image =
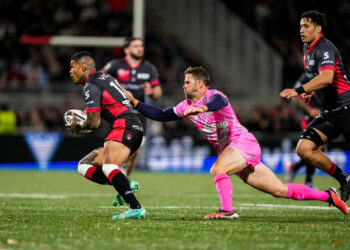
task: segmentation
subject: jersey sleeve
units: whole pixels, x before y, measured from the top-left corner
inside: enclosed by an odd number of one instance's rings
[[[327,46],[324,46],[320,48],[318,55],[318,72],[320,72],[324,70],[331,70],[335,71],[336,70],[335,65],[336,67],[336,60],[335,51],[331,48]]]
[[[106,73],[114,77],[116,77],[116,63],[115,65],[114,60],[110,61],[105,65],[101,71]]]
[[[183,101],[178,104],[173,108],[175,113],[177,116],[185,118],[183,117],[185,117],[184,114],[185,110],[187,109],[189,105],[187,104],[187,100],[185,100]]]
[[[101,111],[101,107],[102,93],[100,89],[96,86],[90,83],[86,83],[88,84],[84,87],[83,96],[84,94],[85,107],[85,111],[86,113],[93,112],[99,112]]]
[[[159,75],[158,71],[155,66],[151,65],[150,83],[152,87],[154,87],[158,85],[160,85],[159,76]]]

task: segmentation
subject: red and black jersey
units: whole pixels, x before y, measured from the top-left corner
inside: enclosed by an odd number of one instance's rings
[[[350,103],[350,84],[348,80],[340,53],[333,43],[322,35],[309,49],[305,43],[304,48],[304,65],[306,76],[309,81],[318,76],[321,71],[326,70],[334,70],[334,76],[333,83],[322,89],[315,91],[315,96],[320,104],[321,108],[324,109],[330,110],[341,107]]]
[[[85,85],[83,89],[83,95],[85,102],[85,113],[94,112],[101,112],[101,117],[113,125],[116,119],[123,118],[134,119],[138,119],[127,97],[123,91],[117,80],[113,77],[105,73],[101,72],[97,72],[93,71],[89,76]]]
[[[138,66],[134,67],[128,62],[126,58],[121,58],[119,59],[115,59],[111,61],[106,64],[102,71],[107,73],[115,77],[123,86],[123,87],[131,92],[135,98],[143,102],[144,102],[144,94],[143,85],[145,82],[149,82],[153,88],[154,87],[160,84],[158,77],[158,72],[155,66],[146,60],[143,60]]]

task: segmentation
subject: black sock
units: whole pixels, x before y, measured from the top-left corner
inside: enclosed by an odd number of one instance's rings
[[[347,183],[347,177],[349,176],[348,173],[345,172],[334,163],[332,161],[332,163],[328,171],[327,172],[330,176],[334,177],[340,184],[341,185],[343,185]]]
[[[112,176],[110,177],[109,175],[110,181],[119,194],[120,194],[129,205],[131,209],[137,209],[141,208],[141,206],[131,189],[129,182],[126,176],[118,169],[116,169],[114,174],[113,176],[113,172],[111,172]]]
[[[104,185],[106,184],[111,185],[110,181],[108,179],[104,174],[101,167],[99,167],[91,166],[87,171],[85,175],[86,178],[90,180],[99,184],[103,184]]]
[[[314,174],[315,170],[315,167],[314,167],[310,165],[306,165],[306,183],[312,182],[312,178]]]
[[[295,173],[304,165],[305,165],[305,162],[303,160],[299,160],[299,161],[293,164],[292,167],[292,168]]]

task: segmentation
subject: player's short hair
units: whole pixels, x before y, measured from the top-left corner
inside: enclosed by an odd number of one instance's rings
[[[143,44],[144,42],[144,40],[142,38],[138,37],[128,37],[126,38],[125,39],[123,45],[123,47],[124,49],[129,47],[131,43],[132,42],[136,40],[140,40]]]
[[[82,58],[84,57],[88,57],[92,59],[93,59],[92,53],[91,53],[87,51],[82,51],[75,53],[71,58],[71,60],[75,60],[78,61]]]
[[[202,66],[197,67],[193,67],[189,66],[184,72],[184,74],[192,74],[193,77],[198,80],[202,80],[208,88],[209,86],[210,88],[210,77],[208,73]]]
[[[91,53],[87,51],[82,51],[75,53],[71,58],[71,60],[75,60],[76,62],[80,64],[80,63],[84,63],[90,67],[91,67],[91,69],[95,70],[95,61],[93,57],[92,53]]]
[[[306,18],[304,19],[310,20],[310,22],[317,26],[318,25],[322,27],[322,33],[325,28],[326,28],[327,24],[325,16],[325,14],[314,10],[310,10],[310,11],[303,12],[301,16],[301,19]]]

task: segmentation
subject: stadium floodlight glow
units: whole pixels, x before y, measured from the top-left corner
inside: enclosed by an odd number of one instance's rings
[[[125,37],[107,37],[85,36],[40,36],[22,35],[20,38],[20,44],[45,44],[53,46],[69,46],[90,47],[118,47],[122,46],[124,41]]]

